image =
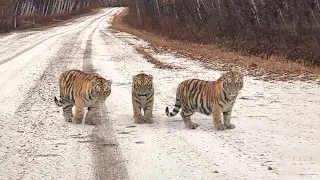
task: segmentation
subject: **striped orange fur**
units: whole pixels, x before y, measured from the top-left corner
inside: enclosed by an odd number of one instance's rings
[[[106,98],[111,94],[111,88],[112,80],[107,80],[97,73],[90,73],[90,74],[82,72],[83,71],[72,69],[74,70],[68,70],[61,74],[59,81],[60,93],[60,97],[59,101],[55,96],[54,99],[56,105],[63,108],[63,116],[67,122],[81,123],[84,115],[84,107],[88,107],[88,112],[86,116],[86,123],[93,124],[92,116],[95,114],[97,109],[101,103],[105,102]],[[75,108],[75,114],[73,117],[72,110],[73,105]]]
[[[235,125],[230,123],[231,112],[239,92],[243,86],[243,76],[240,72],[234,71],[228,71],[230,72],[223,73],[220,78],[216,81],[207,81],[196,79],[191,79],[181,82],[178,86],[176,93],[176,99],[175,106],[172,112],[169,112],[169,107],[166,107],[166,113],[168,117],[175,116],[181,108],[181,115],[186,127],[192,129],[198,128],[198,124],[191,121],[191,116],[196,112],[198,112],[207,115],[213,115],[213,121],[215,129],[223,130],[227,128],[231,129],[235,128]],[[222,120],[221,113],[223,116],[224,124],[222,124]]]
[[[153,111],[154,95],[153,76],[142,73],[133,76],[132,89],[132,102],[134,115],[135,123],[153,123],[152,116]],[[143,109],[144,113],[142,116],[141,109]]]

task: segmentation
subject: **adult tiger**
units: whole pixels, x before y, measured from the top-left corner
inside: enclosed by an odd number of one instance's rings
[[[132,89],[132,102],[134,115],[135,123],[153,123],[152,116],[153,111],[154,95],[153,76],[142,73],[133,76]],[[144,113],[143,117],[140,109],[143,109]]]
[[[91,117],[95,114],[99,106],[99,104],[105,102],[106,98],[111,94],[111,88],[112,80],[107,80],[101,76],[97,73],[92,73],[88,74],[78,70],[68,70],[62,73],[59,79],[60,93],[60,100],[56,99],[58,98],[54,96],[54,100],[57,106],[63,107],[63,116],[67,122],[73,122],[77,124],[81,123],[83,119],[84,113],[84,107],[88,107],[88,112],[86,116],[86,124],[93,124],[93,121]],[[75,108],[75,114],[73,117],[72,110],[73,105]]]
[[[197,79],[192,79],[186,80],[180,83],[177,89],[176,94],[176,99],[175,106],[173,112],[169,112],[169,108],[166,106],[166,112],[167,116],[175,116],[179,111],[182,107],[181,115],[186,127],[190,129],[194,129],[198,127],[198,124],[191,122],[191,116],[196,112],[208,115],[213,114],[214,129],[222,130],[227,129],[231,129],[235,128],[235,125],[230,123],[231,113],[238,94],[243,86],[243,76],[240,72],[234,71],[228,71],[230,72],[223,73],[220,78],[216,81],[205,81]],[[222,124],[221,117],[221,113],[223,113],[224,124]]]

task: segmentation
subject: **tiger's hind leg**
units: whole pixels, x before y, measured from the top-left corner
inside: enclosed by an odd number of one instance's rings
[[[186,108],[183,107],[181,113],[180,113],[183,120],[186,128],[191,129],[196,129],[199,125],[197,123],[193,123],[191,120],[191,116],[195,113],[191,111],[187,111]]]
[[[73,115],[72,112],[72,107],[74,106],[70,105],[66,105],[68,106],[63,107],[63,115],[66,121],[68,122],[72,122]]]
[[[81,124],[84,116],[84,104],[81,98],[76,98],[75,101],[75,114],[72,120],[72,122],[76,123],[77,124]]]
[[[94,125],[98,122],[96,121],[101,119],[99,119],[99,107],[88,107],[88,111],[85,118],[85,123],[90,125]]]

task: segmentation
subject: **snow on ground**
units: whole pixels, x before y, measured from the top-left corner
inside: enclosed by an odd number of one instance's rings
[[[175,90],[179,82],[189,78],[198,78],[208,80],[218,79],[221,72],[206,69],[198,62],[168,53],[150,53],[159,61],[181,67],[177,70],[158,69],[144,59],[142,54],[137,54],[136,47],[148,47],[148,43],[128,34],[114,31],[110,28],[113,15],[120,12],[123,8],[111,8],[89,17],[83,17],[64,26],[33,32],[15,33],[0,37],[0,50],[2,54],[0,58],[0,104],[0,179],[132,179],[136,180],[163,179],[233,179],[320,179],[320,168],[319,119],[320,90],[319,85],[297,81],[288,83],[275,81],[269,82],[255,80],[251,77],[246,76],[244,86],[235,105],[231,120],[236,126],[235,130],[217,131],[213,130],[212,117],[199,114],[192,116],[193,121],[199,123],[199,128],[195,130],[185,129],[179,113],[176,117],[167,118],[164,112],[166,106],[173,108],[175,97]],[[70,124],[64,121],[60,110],[53,102],[53,96],[58,95],[58,78],[60,73],[71,68],[75,68],[97,72],[113,80],[112,92],[102,109],[96,126]],[[154,124],[134,124],[131,100],[131,76],[141,71],[153,74],[155,87]]]

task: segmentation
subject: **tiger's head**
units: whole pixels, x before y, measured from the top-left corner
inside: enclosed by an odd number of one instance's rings
[[[141,97],[145,96],[145,97],[151,93],[153,89],[153,76],[151,75],[149,75],[142,73],[138,74],[133,76],[133,89],[136,94]]]
[[[112,80],[107,80],[103,78],[93,78],[90,82],[91,92],[92,96],[98,99],[103,102],[105,101],[107,97],[111,94],[111,88]]]
[[[221,77],[223,82],[223,89],[232,97],[233,97],[237,96],[239,92],[243,87],[243,74],[237,71],[228,71],[230,72],[223,73]]]

